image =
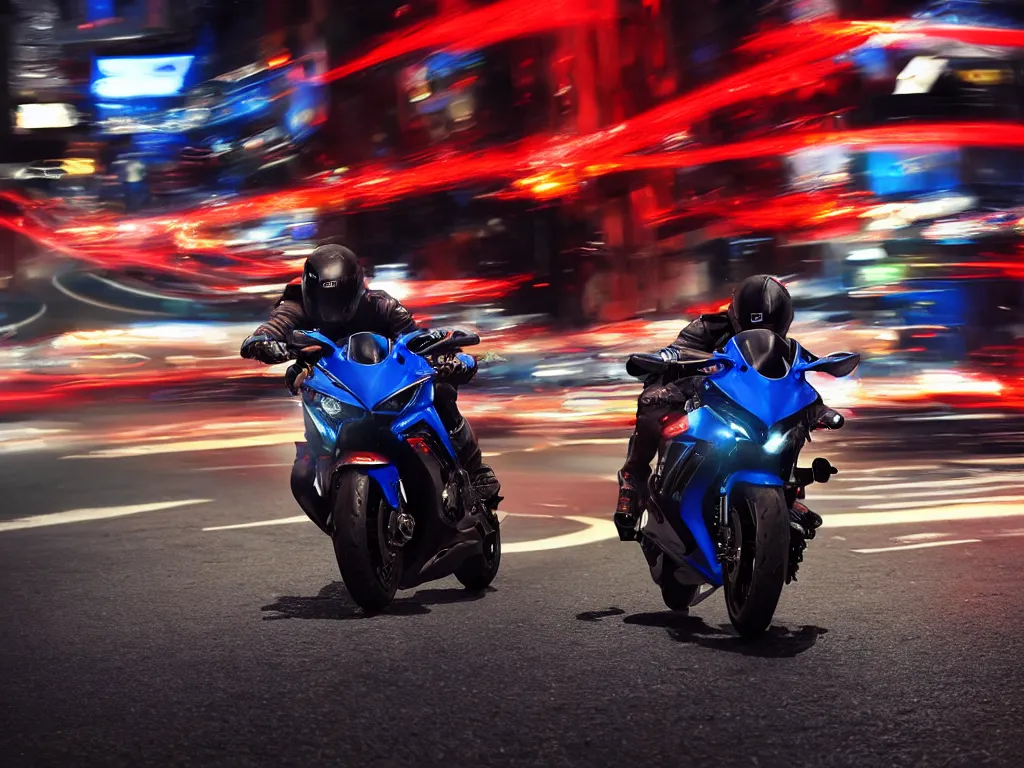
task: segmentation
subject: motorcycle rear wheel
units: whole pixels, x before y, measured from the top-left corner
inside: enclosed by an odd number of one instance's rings
[[[389,606],[393,600],[401,580],[403,561],[402,549],[390,543],[388,535],[389,509],[379,490],[366,474],[358,471],[345,471],[339,479],[334,499],[332,537],[336,557],[343,582],[355,602],[367,613],[379,612]]]
[[[672,611],[687,611],[692,601],[699,591],[699,585],[686,585],[679,583],[673,574],[666,574],[662,579],[660,586],[664,603]]]
[[[730,511],[730,521],[735,544],[735,560],[726,563],[724,584],[726,603],[731,623],[743,639],[754,639],[764,634],[771,624],[785,582],[789,561],[790,527],[788,510],[782,489],[753,486],[737,486]]]

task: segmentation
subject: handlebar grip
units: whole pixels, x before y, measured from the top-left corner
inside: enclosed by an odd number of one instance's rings
[[[827,408],[821,412],[815,426],[817,426],[831,430],[837,430],[842,428],[845,424],[845,418],[839,413],[831,409]]]

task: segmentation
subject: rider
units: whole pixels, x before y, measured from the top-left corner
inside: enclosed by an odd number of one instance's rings
[[[754,329],[768,329],[785,338],[794,319],[794,310],[789,292],[777,278],[769,275],[756,275],[746,279],[735,289],[731,303],[726,312],[702,315],[682,329],[674,342],[657,353],[667,360],[685,359],[688,355],[709,353],[721,348],[734,336],[743,331]],[[686,377],[674,380],[667,375],[655,375],[648,379],[638,402],[635,430],[629,441],[626,460],[618,475],[619,493],[615,519],[616,525],[624,530],[633,529],[643,505],[643,499],[653,460],[661,440],[662,420],[672,411],[686,408],[687,402],[696,395],[701,377]],[[812,531],[821,524],[821,518],[801,505],[793,514],[794,522]],[[810,360],[817,359],[805,350]],[[822,406],[822,414],[829,411]],[[811,419],[817,421],[817,413]]]
[[[267,319],[242,343],[241,356],[268,364],[279,364],[294,358],[287,342],[292,331],[317,329],[330,339],[339,339],[358,332],[372,332],[394,340],[418,327],[411,314],[398,300],[384,292],[366,289],[364,272],[355,254],[342,245],[328,244],[317,247],[307,259],[301,279],[288,285]],[[460,414],[457,404],[457,387],[471,380],[477,371],[475,361],[469,354],[428,357],[439,374],[435,381],[435,406],[463,466],[473,479],[474,485],[493,511],[501,500],[500,486],[491,467],[483,462],[475,434],[468,421]],[[326,515],[322,512],[321,499],[314,487],[315,459],[305,443],[298,443],[291,479],[292,493],[307,515],[323,529]],[[300,361],[289,367],[286,378],[293,395],[309,369],[309,362]],[[320,348],[306,347],[301,356],[316,355]]]

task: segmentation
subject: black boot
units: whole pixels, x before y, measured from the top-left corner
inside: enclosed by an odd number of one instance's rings
[[[619,483],[619,492],[617,506],[613,518],[621,541],[635,541],[637,537],[636,527],[643,505],[642,485],[634,475],[627,471],[620,471],[618,475]]]
[[[459,461],[470,477],[474,488],[489,510],[494,511],[503,499],[499,494],[500,485],[491,467],[483,462],[481,452],[475,434],[467,419],[462,418],[458,427],[451,431],[449,436]]]
[[[822,525],[822,518],[799,502],[795,502],[790,510],[791,535],[790,562],[786,580],[787,584],[796,580],[796,574],[802,561],[807,542],[815,537],[817,528]]]
[[[298,444],[296,460],[293,465],[290,484],[293,495],[298,504],[312,521],[325,533],[329,533],[327,522],[328,514],[323,500],[317,492],[314,484],[316,467],[314,457],[307,452],[304,444]]]

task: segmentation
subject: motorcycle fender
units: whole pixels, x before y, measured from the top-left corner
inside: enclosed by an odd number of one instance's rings
[[[779,475],[768,472],[751,470],[742,470],[730,474],[722,484],[720,491],[721,495],[725,496],[727,502],[734,487],[739,484],[751,485],[765,487],[776,487],[783,488],[785,484],[783,480]]]
[[[353,452],[342,455],[332,468],[331,477],[335,476],[337,472],[350,467],[358,467],[364,470],[370,479],[378,485],[388,505],[393,509],[400,509],[402,493],[401,482],[397,468],[383,455],[364,452]]]

